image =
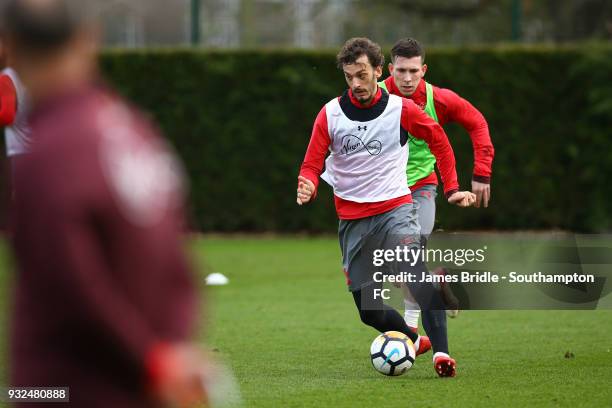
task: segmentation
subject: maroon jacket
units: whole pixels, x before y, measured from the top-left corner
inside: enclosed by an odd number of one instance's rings
[[[174,159],[150,124],[110,92],[93,87],[46,101],[32,113],[33,152],[15,168],[15,195],[12,224],[18,269],[11,335],[11,384],[17,386],[70,386],[71,407],[136,407],[153,406],[147,395],[147,358],[154,346],[160,343],[186,340],[193,330],[196,306],[194,287],[183,250],[181,180]]]

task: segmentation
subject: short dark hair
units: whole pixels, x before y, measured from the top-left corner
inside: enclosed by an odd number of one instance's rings
[[[422,62],[425,63],[425,52],[421,44],[416,40],[412,38],[405,38],[397,41],[393,46],[391,50],[391,57],[393,62],[397,56],[406,58],[421,57]]]
[[[2,27],[5,34],[13,40],[20,49],[33,52],[46,52],[59,48],[68,42],[79,26],[80,21],[72,6],[73,0],[55,0],[39,5],[23,0],[10,0],[3,10]]]
[[[366,54],[370,63],[374,67],[382,66],[384,63],[384,56],[380,46],[376,43],[367,38],[358,37],[356,38],[352,38],[345,42],[339,53],[337,55],[337,65],[340,70],[345,65],[354,64],[358,58]]]

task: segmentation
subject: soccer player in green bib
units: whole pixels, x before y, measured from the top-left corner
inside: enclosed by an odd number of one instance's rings
[[[391,61],[388,66],[390,76],[378,85],[389,93],[411,99],[432,118],[442,126],[450,122],[456,122],[466,130],[472,141],[474,156],[474,164],[472,180],[472,191],[476,196],[476,207],[487,207],[491,196],[490,189],[490,182],[494,152],[487,123],[484,117],[474,106],[451,90],[436,87],[428,83],[423,79],[427,71],[425,60],[425,53],[420,43],[414,39],[406,38],[396,42],[391,51]],[[421,233],[426,239],[433,230],[435,219],[435,202],[438,180],[434,169],[436,161],[425,142],[410,136],[409,143],[410,153],[406,171],[407,171],[408,184],[417,207],[418,220],[421,226]],[[405,312],[404,317],[408,326],[417,331],[420,312],[418,304],[412,299],[408,291],[405,291]],[[450,317],[456,316],[457,310],[448,311]]]

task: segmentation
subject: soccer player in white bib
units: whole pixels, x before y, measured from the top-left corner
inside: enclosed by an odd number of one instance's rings
[[[5,127],[5,137],[6,155],[10,162],[8,168],[11,174],[16,161],[22,155],[28,152],[31,143],[30,136],[30,130],[27,121],[29,103],[27,93],[16,71],[10,65],[10,59],[2,43],[1,57],[2,65],[6,67],[0,72],[0,127]],[[9,183],[11,183],[12,176],[8,177]]]
[[[419,335],[410,330],[400,313],[373,294],[381,285],[371,279],[371,255],[366,248],[369,237],[412,237],[421,233],[407,180],[406,166],[409,155],[408,135],[424,140],[437,160],[448,203],[464,207],[474,204],[476,196],[468,191],[459,191],[453,151],[442,128],[413,102],[400,96],[390,95],[378,86],[377,82],[381,75],[384,59],[380,46],[366,38],[353,38],[346,42],[337,56],[338,67],[342,70],[349,88],[343,95],[328,102],[318,114],[298,179],[297,204],[302,205],[311,201],[316,195],[320,176],[332,186],[339,222],[339,237],[345,274],[362,322],[381,332],[398,331],[407,335],[414,343],[418,356],[433,347],[434,369],[440,377],[453,377],[456,371],[456,362],[449,354],[444,305],[431,285],[411,283],[409,288],[422,309],[423,325],[428,337]],[[416,268],[424,268],[425,264],[417,263]]]

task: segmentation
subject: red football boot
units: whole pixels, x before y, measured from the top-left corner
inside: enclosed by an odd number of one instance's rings
[[[436,357],[434,357],[434,368],[437,373],[440,377],[454,377],[456,374],[456,363],[454,359],[447,355],[443,354]]]
[[[431,343],[429,339],[429,337],[425,336],[421,335],[423,336],[419,336],[419,345],[417,350],[416,348],[416,356],[418,356],[427,352],[431,349]]]

